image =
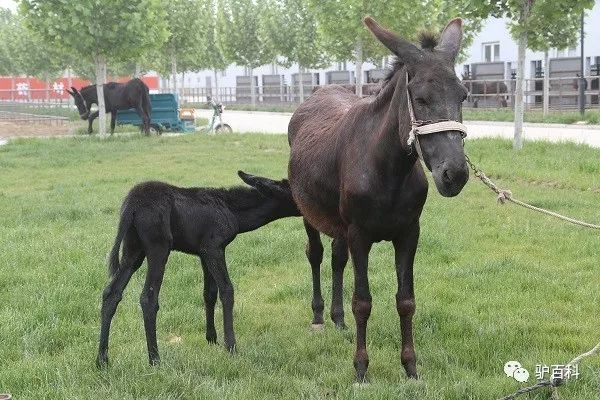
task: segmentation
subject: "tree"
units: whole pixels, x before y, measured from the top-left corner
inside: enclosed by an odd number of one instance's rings
[[[384,2],[377,2],[361,0],[308,0],[315,11],[319,26],[325,38],[327,51],[338,61],[348,60],[354,57],[356,66],[356,94],[362,94],[362,65],[365,60],[377,62],[390,53],[381,44],[374,40],[362,23],[364,16],[369,15],[394,31],[400,36],[409,40],[415,40],[420,31],[427,30],[438,31],[445,26],[448,20],[460,15],[465,20],[463,49],[467,47],[481,27],[482,18],[488,17],[479,12],[471,12],[474,8],[471,0],[458,0],[453,2],[446,0],[431,0],[427,1],[407,0],[392,0]]]
[[[298,64],[300,80],[299,90],[300,102],[304,102],[304,94],[303,73],[305,68],[320,68],[325,67],[328,61],[321,36],[317,28],[317,21],[313,9],[309,8],[306,0],[270,0],[266,3],[265,12],[262,24],[263,41],[270,41],[273,48],[278,55],[284,58],[282,65],[289,66],[294,63]]]
[[[509,19],[509,29],[518,46],[517,76],[516,81],[514,116],[515,124],[513,144],[513,148],[519,151],[522,147],[522,137],[524,110],[524,80],[525,58],[526,48],[531,47],[538,49],[547,49],[554,44],[560,45],[575,40],[577,36],[577,30],[573,29],[574,23],[570,19],[580,15],[584,10],[592,8],[594,4],[594,0],[501,0],[494,2],[481,3],[478,10],[481,16],[487,16],[504,17]],[[555,38],[553,33],[567,35],[563,38]]]
[[[263,2],[252,0],[218,0],[217,13],[217,42],[225,58],[239,65],[247,67],[250,78],[251,105],[255,108],[256,100],[256,94],[253,70],[258,67],[267,63],[274,59],[274,51],[270,43],[262,41],[260,36],[261,18],[264,11]]]
[[[204,0],[202,3],[202,15],[205,16],[204,21],[205,23],[203,35],[203,50],[201,60],[199,64],[208,69],[213,70],[215,82],[215,87],[216,99],[218,102],[219,93],[218,72],[226,69],[229,63],[218,44],[216,39],[217,33],[217,22],[216,5],[214,0]]]
[[[172,78],[172,90],[177,94],[177,77],[178,71],[184,71],[189,70],[189,63],[190,57],[203,51],[200,46],[202,42],[203,28],[202,20],[205,16],[202,9],[202,0],[173,0],[165,2],[166,12],[166,18],[169,28],[169,35],[164,47],[164,52],[169,55],[169,60]]]
[[[106,127],[103,85],[105,81],[108,60],[119,62],[132,58],[136,59],[154,46],[160,46],[166,38],[166,26],[163,9],[160,0],[113,0],[108,4],[102,0],[82,0],[74,3],[66,1],[22,0],[20,4],[20,11],[26,19],[29,28],[40,35],[48,42],[52,42],[82,59],[95,63],[99,118],[99,131],[101,135],[106,135]]]

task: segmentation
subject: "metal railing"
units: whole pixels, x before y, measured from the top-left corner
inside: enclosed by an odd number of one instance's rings
[[[512,108],[514,104],[516,80],[512,79],[500,80],[466,80],[462,83],[469,89],[469,95],[463,106],[474,108]],[[178,89],[180,101],[184,103],[192,103],[199,104],[207,102],[209,97],[215,98],[224,103],[245,105],[251,103],[250,87],[220,87],[219,89],[202,87],[194,88],[182,88]],[[549,79],[549,109],[554,110],[573,110],[578,108],[578,77],[559,77]],[[258,105],[296,105],[300,103],[299,86],[280,85],[276,86],[255,86],[255,100]],[[543,78],[525,79],[525,91],[524,98],[526,110],[543,109]],[[585,104],[587,109],[600,109],[600,76],[586,76],[587,87],[585,91]],[[363,96],[378,92],[379,84],[364,84],[363,89]],[[304,85],[304,93],[305,99],[323,85]],[[354,84],[343,84],[349,90],[354,91]],[[160,92],[171,92],[170,88],[163,88]]]

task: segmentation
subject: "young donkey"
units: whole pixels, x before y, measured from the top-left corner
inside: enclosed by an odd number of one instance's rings
[[[280,218],[300,215],[292,197],[288,180],[276,181],[238,171],[240,178],[253,188],[241,187],[225,188],[181,188],[160,182],[147,182],[136,185],[125,198],[122,206],[118,231],[113,248],[109,256],[109,272],[112,278],[103,293],[100,340],[97,365],[102,366],[108,363],[108,338],[111,321],[124,290],[133,274],[147,257],[148,269],[145,283],[140,300],[142,310],[150,365],[158,364],[159,360],[156,336],[156,316],[159,308],[158,297],[168,256],[174,250],[200,256],[204,278],[204,295],[206,318],[206,339],[211,343],[216,343],[217,336],[214,324],[214,309],[218,293],[223,306],[224,334],[224,345],[230,352],[235,350],[233,319],[234,290],[228,274],[225,258],[225,247],[240,233],[251,231]],[[122,255],[119,263],[119,253],[122,244]]]

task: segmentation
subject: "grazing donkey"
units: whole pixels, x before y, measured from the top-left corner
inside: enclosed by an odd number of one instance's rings
[[[111,135],[114,131],[118,110],[135,109],[142,121],[142,129],[145,134],[149,134],[151,118],[151,104],[148,86],[140,79],[136,78],[124,83],[109,82],[103,85],[104,92],[105,108],[106,112],[111,113]],[[73,98],[78,109],[81,119],[89,121],[88,134],[92,134],[92,123],[99,115],[98,111],[91,113],[91,108],[92,104],[98,104],[97,88],[96,85],[90,85],[78,90],[71,86],[72,91],[66,90]]]
[[[369,362],[366,346],[366,331],[372,303],[368,277],[369,253],[373,243],[384,240],[393,242],[397,280],[396,307],[399,315],[402,340],[401,360],[408,377],[417,378],[416,359],[412,334],[412,320],[415,310],[413,282],[413,263],[419,237],[419,219],[427,196],[428,182],[419,158],[431,172],[438,192],[445,197],[458,196],[469,177],[463,147],[466,128],[459,122],[462,118],[462,103],[468,93],[455,74],[454,65],[462,40],[462,22],[459,18],[450,21],[437,42],[431,37],[422,37],[421,48],[403,40],[368,17],[363,21],[377,39],[396,55],[398,60],[377,94],[362,99],[340,86],[331,85],[317,91],[295,111],[289,123],[288,138],[290,144],[289,177],[293,197],[304,218],[309,240],[308,253],[313,272],[314,284],[313,307],[316,323],[322,323],[322,301],[318,272],[322,254],[319,231],[334,238],[333,256],[334,280],[332,315],[337,325],[343,325],[343,310],[341,302],[342,273],[347,257],[346,243],[354,265],[354,288],[352,308],[356,324],[356,349],[354,360],[357,381],[365,381]]]
[[[225,347],[232,353],[235,349],[235,339],[233,325],[234,288],[228,274],[225,258],[225,247],[240,233],[251,231],[280,218],[300,215],[291,195],[288,180],[276,181],[238,171],[240,178],[253,188],[235,187],[227,189],[203,188],[181,188],[160,182],[147,182],[136,185],[126,197],[122,205],[118,232],[108,262],[111,279],[103,293],[100,340],[97,364],[100,368],[108,363],[108,341],[110,325],[123,291],[134,273],[146,257],[148,265],[146,280],[140,300],[142,310],[150,365],[159,363],[156,335],[156,318],[159,307],[158,298],[169,253],[173,250],[200,256],[204,278],[204,295],[206,318],[206,339],[211,343],[216,343],[217,338],[214,322],[214,310],[218,293],[223,306],[224,338]],[[119,253],[122,244],[122,256],[119,262]]]

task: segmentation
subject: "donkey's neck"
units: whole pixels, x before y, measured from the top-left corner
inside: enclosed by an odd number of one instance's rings
[[[374,103],[375,112],[381,115],[381,122],[375,136],[374,145],[372,149],[374,159],[380,168],[409,171],[417,160],[417,155],[411,150],[407,142],[411,126],[406,94],[405,68],[398,70],[379,94]]]

